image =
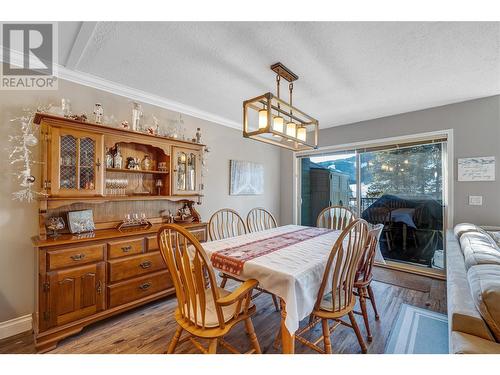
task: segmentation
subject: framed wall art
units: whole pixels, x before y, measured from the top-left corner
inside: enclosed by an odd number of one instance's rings
[[[264,165],[256,162],[231,160],[230,163],[230,195],[260,195],[264,193]]]

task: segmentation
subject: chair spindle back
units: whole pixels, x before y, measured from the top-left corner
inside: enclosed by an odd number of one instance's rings
[[[263,208],[258,207],[252,209],[248,214],[246,219],[247,225],[249,232],[256,232],[274,228],[278,227],[277,226],[277,222],[274,216],[270,212]]]
[[[372,278],[372,271],[375,259],[375,256],[380,236],[383,230],[384,226],[383,224],[376,224],[373,228],[369,230],[369,236],[367,248],[362,256],[360,261],[356,278],[356,281],[369,282]]]
[[[214,273],[208,257],[198,240],[187,230],[177,224],[168,224],[159,229],[158,238],[161,254],[169,270],[175,289],[178,302],[179,310],[183,318],[202,328],[206,328],[205,323],[205,318],[208,308],[212,308],[216,312],[220,328],[224,328],[224,318],[221,307],[215,302],[220,298]],[[212,299],[207,298],[208,293],[212,293]],[[216,306],[207,306],[211,302]]]
[[[355,303],[355,296],[353,290],[356,274],[360,260],[365,250],[369,240],[368,229],[368,223],[364,220],[360,219],[356,219],[345,228],[335,243],[328,259],[321,286],[317,298],[315,309],[319,309],[326,291],[328,282],[331,282],[331,296],[332,308],[331,312],[339,312],[347,308]]]
[[[210,218],[208,227],[210,239],[213,241],[237,236],[242,235],[248,233],[244,222],[240,215],[235,211],[228,208],[217,210]]]
[[[318,216],[316,226],[322,228],[337,230],[341,230],[345,229],[348,225],[356,219],[356,215],[353,211],[346,207],[342,206],[329,206],[322,210]]]

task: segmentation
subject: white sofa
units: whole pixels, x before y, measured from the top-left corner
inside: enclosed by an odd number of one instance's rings
[[[450,335],[450,353],[469,353],[500,354],[500,249],[496,241],[495,234],[475,225],[463,223],[456,226],[454,230],[447,233],[447,300]]]

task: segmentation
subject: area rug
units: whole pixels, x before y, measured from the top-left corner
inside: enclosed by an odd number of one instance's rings
[[[419,308],[406,304],[402,304],[394,327],[390,335],[385,351],[388,354],[448,354],[448,321],[446,315]]]

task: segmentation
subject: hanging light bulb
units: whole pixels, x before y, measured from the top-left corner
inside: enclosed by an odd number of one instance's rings
[[[283,132],[284,128],[284,121],[283,117],[279,116],[275,116],[273,120],[273,130],[279,132]]]
[[[299,126],[297,129],[297,138],[305,143],[307,135],[306,132],[306,128],[302,126]]]
[[[293,122],[291,121],[286,124],[286,133],[287,135],[292,137],[296,137],[296,124]]]
[[[259,129],[262,129],[267,128],[267,115],[268,113],[266,109],[262,109],[258,111],[259,117]]]

